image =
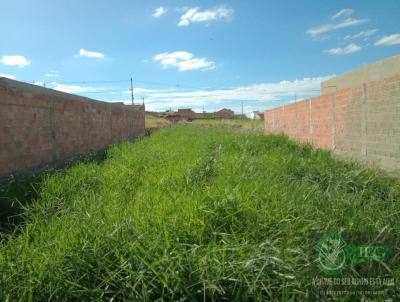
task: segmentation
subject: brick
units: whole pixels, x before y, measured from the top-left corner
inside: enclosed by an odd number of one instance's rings
[[[56,92],[48,89],[40,89],[40,93],[36,92],[38,87],[8,80],[0,82],[0,176],[6,175],[41,165],[52,163],[56,149],[60,155],[59,160],[64,160],[79,154],[105,147],[111,143],[128,137],[133,138],[144,135],[144,112],[137,112],[126,106],[122,105],[116,108],[108,103],[96,101],[91,102],[78,96]],[[52,110],[50,104],[54,100],[54,107]],[[7,86],[9,82],[14,82],[14,85]],[[114,128],[111,134],[111,124]]]
[[[317,147],[328,149],[335,147],[334,151],[340,154],[348,155],[363,162],[374,164],[378,163],[378,167],[388,170],[399,170],[400,164],[400,75],[378,81],[369,82],[364,85],[339,90],[335,93],[327,94],[297,103],[275,108],[264,113],[265,131],[273,133],[285,133],[291,138],[304,142],[310,142]]]

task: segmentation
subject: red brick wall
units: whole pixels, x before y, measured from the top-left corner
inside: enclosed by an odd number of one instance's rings
[[[316,97],[311,100],[311,112],[312,134],[312,142],[316,147],[328,149],[332,147],[332,95],[325,95]]]
[[[72,157],[85,154],[92,151],[101,149],[111,144],[138,137],[144,135],[144,109],[140,110],[134,107],[97,101],[6,79],[0,78],[0,177],[13,173],[64,161]]]
[[[297,122],[298,140],[303,143],[311,142],[310,123],[310,103],[307,101],[301,101],[297,103],[296,102]]]
[[[367,163],[389,171],[400,171],[400,74],[399,76],[383,79],[379,81],[372,81],[356,87],[342,89],[330,94],[326,94],[307,100],[302,101],[270,110],[264,113],[265,123],[265,131],[273,133],[283,133],[301,142],[310,142],[316,147],[333,150],[337,154]]]

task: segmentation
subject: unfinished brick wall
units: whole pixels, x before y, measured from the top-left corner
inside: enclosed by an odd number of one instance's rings
[[[371,81],[355,87],[342,89],[316,97],[270,110],[264,113],[265,123],[265,131],[273,133],[285,133],[291,138],[303,142],[308,142],[319,148],[330,149],[339,155],[364,162],[388,171],[400,171],[400,75],[378,81]]]
[[[144,115],[144,107],[128,106],[97,101],[3,78],[0,78],[0,176],[6,176],[12,173],[23,171],[49,164],[61,163],[70,158],[104,148],[109,145],[142,136],[145,132]]]

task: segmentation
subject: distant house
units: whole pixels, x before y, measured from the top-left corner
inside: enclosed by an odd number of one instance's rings
[[[216,112],[209,112],[195,113],[192,109],[188,108],[183,108],[176,111],[168,110],[164,112],[157,112],[147,111],[145,114],[165,118],[174,123],[181,121],[191,121],[195,119],[215,119],[213,118],[222,119],[234,119],[235,117],[234,111],[224,108]]]
[[[255,111],[253,113],[253,119],[258,120],[264,120],[264,114],[263,112]]]
[[[214,113],[214,117],[216,118],[229,119],[234,119],[235,116],[234,111],[233,111],[229,109],[224,108]]]
[[[191,118],[195,117],[195,113],[192,109],[188,108],[190,109],[178,109],[177,113],[180,117],[188,119],[193,119]]]

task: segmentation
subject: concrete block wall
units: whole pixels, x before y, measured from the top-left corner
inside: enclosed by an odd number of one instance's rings
[[[385,78],[389,78],[394,77],[398,75],[400,70],[400,55],[390,57],[376,62],[359,67],[348,72],[333,78],[329,79],[325,81],[321,82],[321,94],[332,93],[336,90],[358,86],[370,81],[379,81]]]
[[[144,107],[128,106],[97,101],[86,98],[7,79],[0,77],[0,177],[52,164],[61,163],[68,159],[94,151],[102,149],[109,145],[143,136],[145,132]]]
[[[365,163],[389,171],[400,172],[400,75],[383,79],[370,81],[354,87],[339,89],[331,93],[327,93],[320,96],[270,110],[264,113],[265,123],[265,131],[273,133],[284,133],[293,139],[303,142],[308,142],[320,148],[333,150],[335,154]]]

